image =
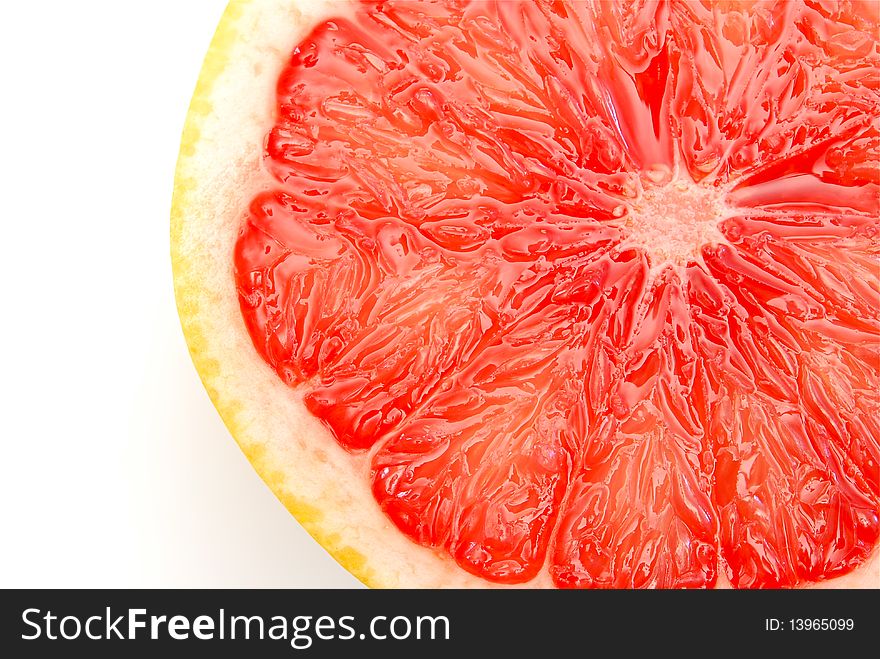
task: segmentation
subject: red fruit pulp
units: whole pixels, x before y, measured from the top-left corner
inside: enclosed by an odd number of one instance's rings
[[[306,405],[349,451],[369,451],[373,494],[384,511],[413,541],[448,552],[463,568],[494,582],[524,583],[545,567],[562,587],[705,587],[715,585],[719,564],[734,587],[789,586],[842,574],[863,562],[877,543],[880,470],[880,295],[878,249],[880,106],[876,8],[818,1],[797,2],[369,2],[352,18],[323,22],[296,49],[278,84],[277,121],[268,136],[265,162],[275,186],[253,199],[235,249],[235,273],[244,318],[257,350],[288,384],[306,389]]]

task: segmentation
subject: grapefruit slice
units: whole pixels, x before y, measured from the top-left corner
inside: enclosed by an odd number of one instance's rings
[[[213,401],[257,471],[296,517],[341,563],[367,584],[380,586],[713,587],[878,586],[880,513],[880,291],[878,255],[880,92],[877,4],[852,2],[388,2],[340,3],[264,0],[230,3],[210,49],[186,124],[175,186],[172,243],[176,296],[191,354]]]

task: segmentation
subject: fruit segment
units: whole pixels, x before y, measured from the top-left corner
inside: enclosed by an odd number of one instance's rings
[[[615,321],[633,307],[641,310],[623,351],[607,344],[584,355],[587,364],[606,364],[611,374],[587,379],[592,387],[580,397],[588,433],[578,452],[580,458],[564,505],[550,572],[557,584],[564,587],[653,588],[706,587],[715,584],[717,564],[716,534],[718,521],[709,496],[713,488],[711,447],[704,433],[706,380],[695,350],[698,335],[687,312],[687,302],[678,274],[669,268],[638,300],[605,298],[603,318],[597,318],[591,330],[596,337],[608,337]],[[648,269],[643,261],[632,268],[644,280]]]
[[[736,587],[783,587],[827,579],[855,568],[874,550],[880,531],[880,61],[877,8],[870,3],[780,2],[577,2],[459,1],[442,2],[363,2],[353,18],[325,21],[297,46],[278,83],[277,120],[267,136],[265,162],[273,187],[253,198],[232,257],[243,317],[255,347],[348,451],[368,454],[373,494],[382,510],[413,541],[446,553],[464,569],[495,583],[524,583],[545,570],[559,587],[713,587],[720,571]]]
[[[716,444],[716,502],[722,522],[721,543],[732,572],[732,583],[741,586],[778,586],[830,577],[864,560],[878,537],[877,477],[880,406],[877,383],[878,345],[876,265],[856,254],[871,254],[871,240],[864,233],[869,221],[852,218],[849,225],[825,227],[821,221],[797,224],[797,232],[786,239],[772,237],[773,220],[761,222],[761,246],[751,237],[753,221],[741,220],[740,252],[719,252],[706,260],[709,270],[734,294],[742,319],[726,323],[732,346],[743,359],[742,378],[727,378],[725,400],[716,408],[712,436]],[[776,227],[774,233],[785,235],[787,227]]]
[[[535,323],[532,318],[487,347],[440,393],[379,448],[373,459],[373,490],[381,506],[404,532],[422,543],[446,548],[460,565],[476,574],[501,581],[520,581],[533,577],[542,565],[556,512],[565,487],[570,459],[566,402],[557,391],[562,375],[556,369],[568,315],[552,308],[540,314],[542,322]],[[548,328],[556,316],[557,328]]]

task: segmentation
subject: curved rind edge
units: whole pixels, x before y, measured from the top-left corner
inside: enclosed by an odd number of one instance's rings
[[[171,259],[176,303],[181,325],[193,363],[210,398],[230,433],[260,477],[287,509],[316,541],[329,552],[338,563],[371,589],[386,587],[377,573],[371,569],[367,557],[352,547],[340,543],[338,537],[322,524],[323,513],[307,502],[298,498],[287,489],[278,470],[263,454],[258,444],[239,440],[247,435],[236,417],[241,406],[235,401],[222,400],[215,383],[219,370],[216,360],[208,356],[205,338],[198,315],[200,293],[192,283],[192,266],[180,247],[183,228],[189,213],[189,193],[193,186],[188,164],[198,147],[201,134],[201,124],[212,111],[211,92],[216,80],[226,67],[229,53],[239,38],[237,26],[245,6],[254,0],[231,0],[224,11],[206,54],[185,121],[175,172],[171,211]]]

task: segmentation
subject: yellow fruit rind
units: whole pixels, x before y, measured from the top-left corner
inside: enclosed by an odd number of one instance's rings
[[[239,402],[220,395],[220,369],[216,360],[210,357],[206,338],[199,318],[200,302],[207,293],[200,288],[190,260],[182,248],[183,227],[192,208],[191,193],[194,187],[194,179],[190,173],[189,162],[199,148],[201,125],[212,112],[211,93],[215,82],[227,65],[230,52],[240,37],[237,27],[243,8],[253,0],[232,0],[224,12],[206,55],[184,125],[175,175],[171,214],[171,257],[177,308],[192,360],[211,399],[226,426],[259,475],[276,496],[312,537],[326,549],[343,567],[368,586],[380,589],[383,585],[363,554],[341,542],[338,535],[327,530],[323,522],[325,517],[321,510],[293,495],[285,486],[283,476],[264,455],[263,448],[244,439],[247,434],[237,419],[241,406]]]

